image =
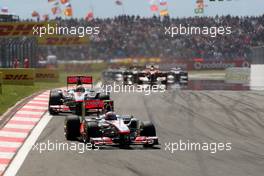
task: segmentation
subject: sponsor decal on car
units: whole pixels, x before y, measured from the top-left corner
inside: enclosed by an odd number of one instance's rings
[[[87,109],[102,108],[104,107],[104,102],[101,100],[89,100],[85,103],[87,104],[85,105]]]

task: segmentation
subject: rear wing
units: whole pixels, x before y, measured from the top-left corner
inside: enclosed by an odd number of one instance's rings
[[[85,103],[85,109],[103,109],[105,104],[104,105],[104,100],[86,100]]]
[[[92,76],[68,76],[67,79],[67,88],[68,90],[68,85],[71,84],[78,84],[76,85],[88,84],[93,85],[93,81]]]

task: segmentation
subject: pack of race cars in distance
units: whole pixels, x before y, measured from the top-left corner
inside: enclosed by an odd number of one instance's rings
[[[168,71],[160,70],[158,65],[148,65],[144,68],[140,67],[135,67],[127,69],[111,70],[109,71],[104,73],[105,78],[106,77],[110,77],[116,81],[120,82],[122,81],[124,85],[128,85],[139,84],[137,85],[146,84],[153,85],[158,84],[162,84],[164,85],[177,83],[175,84],[187,84],[188,82],[188,72],[180,68],[172,68]]]
[[[114,109],[114,104],[110,97],[109,93],[101,89],[93,88],[93,81],[91,76],[67,76],[67,89],[55,89],[50,91],[49,104],[48,110],[51,115],[56,115],[60,113],[67,112],[78,114],[81,114],[81,105],[83,101],[86,101],[86,110],[85,108],[86,113],[97,113],[105,111],[106,112]],[[69,84],[76,84],[76,88],[69,88]],[[84,85],[90,85],[90,87],[84,87]]]

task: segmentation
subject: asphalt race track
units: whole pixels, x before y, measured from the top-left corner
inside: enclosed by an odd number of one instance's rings
[[[143,120],[151,120],[156,126],[158,135],[160,139],[160,148],[146,149],[140,146],[132,146],[131,149],[121,149],[114,147],[105,147],[97,151],[87,151],[81,154],[76,151],[46,151],[40,154],[40,152],[35,150],[30,152],[17,174],[19,176],[37,175],[38,176],[61,176],[70,175],[81,176],[85,175],[104,176],[177,176],[259,176],[264,174],[264,92],[242,91],[207,91],[169,90],[168,92],[162,93],[156,93],[148,96],[138,93],[125,93],[113,94],[112,98],[114,99],[117,113],[126,114],[133,114],[137,117]],[[206,142],[232,142],[232,147],[231,151],[219,151],[213,154],[209,151],[173,151],[165,150],[165,144],[178,142],[179,140],[197,142],[201,143]],[[63,134],[64,116],[57,116],[52,119],[39,137],[37,142],[45,142],[50,141],[57,142],[67,142]]]

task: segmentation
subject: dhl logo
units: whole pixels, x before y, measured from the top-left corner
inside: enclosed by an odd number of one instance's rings
[[[46,74],[40,73],[36,73],[36,78],[39,78],[44,79],[45,78],[52,79],[56,78],[55,74]]]
[[[15,74],[17,75],[11,74],[6,74],[4,78],[2,79],[7,80],[33,80],[33,78],[30,78],[29,75],[25,74]]]
[[[46,26],[46,23],[0,23],[0,36],[26,36],[33,35],[33,27],[39,27]]]

